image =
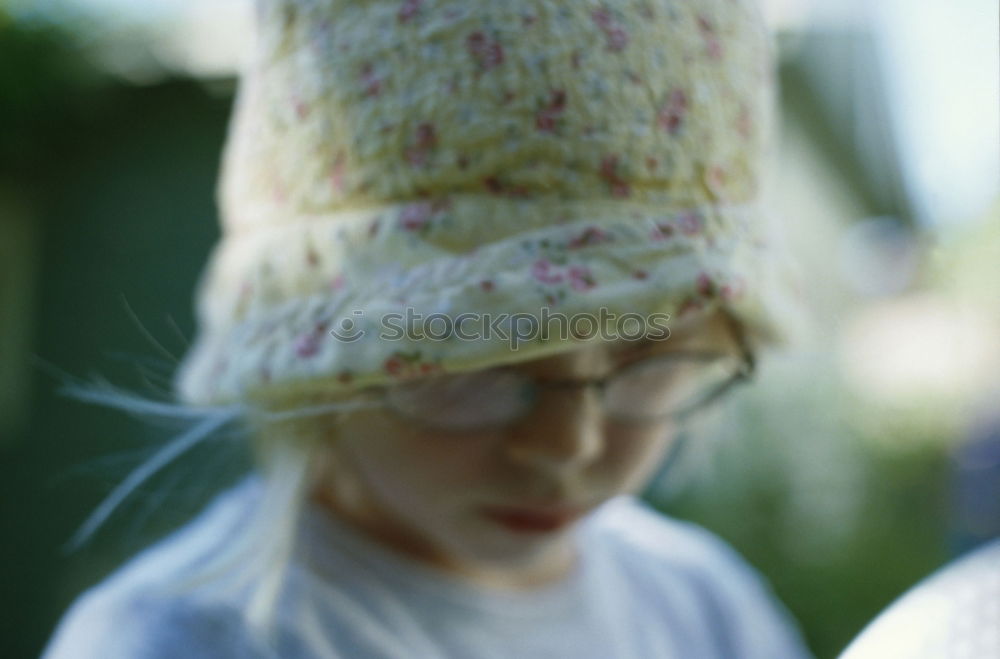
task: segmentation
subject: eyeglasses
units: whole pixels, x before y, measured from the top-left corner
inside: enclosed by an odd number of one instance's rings
[[[569,390],[592,387],[597,390],[605,414],[615,421],[632,424],[653,423],[684,419],[717,399],[738,383],[751,380],[755,369],[755,360],[737,323],[733,323],[740,350],[740,355],[703,351],[677,351],[660,354],[627,364],[606,377],[568,380],[541,379],[510,367],[503,367],[474,372],[425,378],[395,385],[382,391],[385,404],[400,417],[432,429],[455,432],[482,430],[510,425],[526,417],[536,406],[542,389]]]

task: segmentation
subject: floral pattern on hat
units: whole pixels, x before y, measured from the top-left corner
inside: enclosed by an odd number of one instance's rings
[[[770,127],[773,96],[771,45],[758,11],[747,0],[610,0],[564,3],[529,0],[373,0],[361,4],[326,0],[260,0],[258,47],[242,78],[219,185],[224,238],[216,248],[198,292],[199,335],[177,374],[178,395],[191,403],[218,403],[258,395],[345,390],[435,373],[469,370],[569,349],[574,342],[527,339],[515,347],[497,339],[463,340],[455,331],[439,337],[380,338],[378,323],[389,314],[539,314],[544,310],[685,315],[724,306],[742,319],[762,343],[782,338],[787,311],[765,213],[757,204],[760,158]],[[338,334],[347,328],[360,334],[349,340]]]

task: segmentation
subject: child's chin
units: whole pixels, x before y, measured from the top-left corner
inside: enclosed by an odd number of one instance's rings
[[[494,568],[523,568],[531,565],[546,557],[568,541],[568,534],[572,527],[545,533],[528,533],[514,531],[491,524],[492,527],[480,531],[465,540],[462,552],[470,562],[481,563]]]

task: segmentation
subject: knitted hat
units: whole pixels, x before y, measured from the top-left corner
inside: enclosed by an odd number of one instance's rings
[[[198,286],[198,339],[177,372],[178,397],[192,404],[228,403],[248,397],[343,391],[426,374],[469,370],[552,354],[594,337],[579,321],[566,336],[536,331],[547,316],[629,317],[633,327],[659,313],[677,318],[724,308],[743,321],[757,345],[781,341],[783,294],[775,277],[766,219],[757,202],[759,161],[770,121],[773,79],[770,42],[757,11],[744,0],[502,0],[259,0],[256,49],[241,82],[225,154],[220,189],[224,233]]]

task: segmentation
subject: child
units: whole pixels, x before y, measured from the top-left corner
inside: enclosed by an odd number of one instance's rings
[[[772,88],[768,38],[756,11],[741,0],[478,1],[468,0],[259,0],[256,52],[242,80],[220,186],[225,231],[199,291],[200,336],[177,374],[178,398],[203,420],[178,441],[186,447],[229,422],[245,422],[259,468],[185,526],[82,596],[61,622],[44,657],[102,657],[807,657],[795,629],[763,583],[734,552],[702,529],[657,515],[635,497],[677,441],[682,423],[751,375],[759,348],[782,341],[785,315],[756,193]]]

